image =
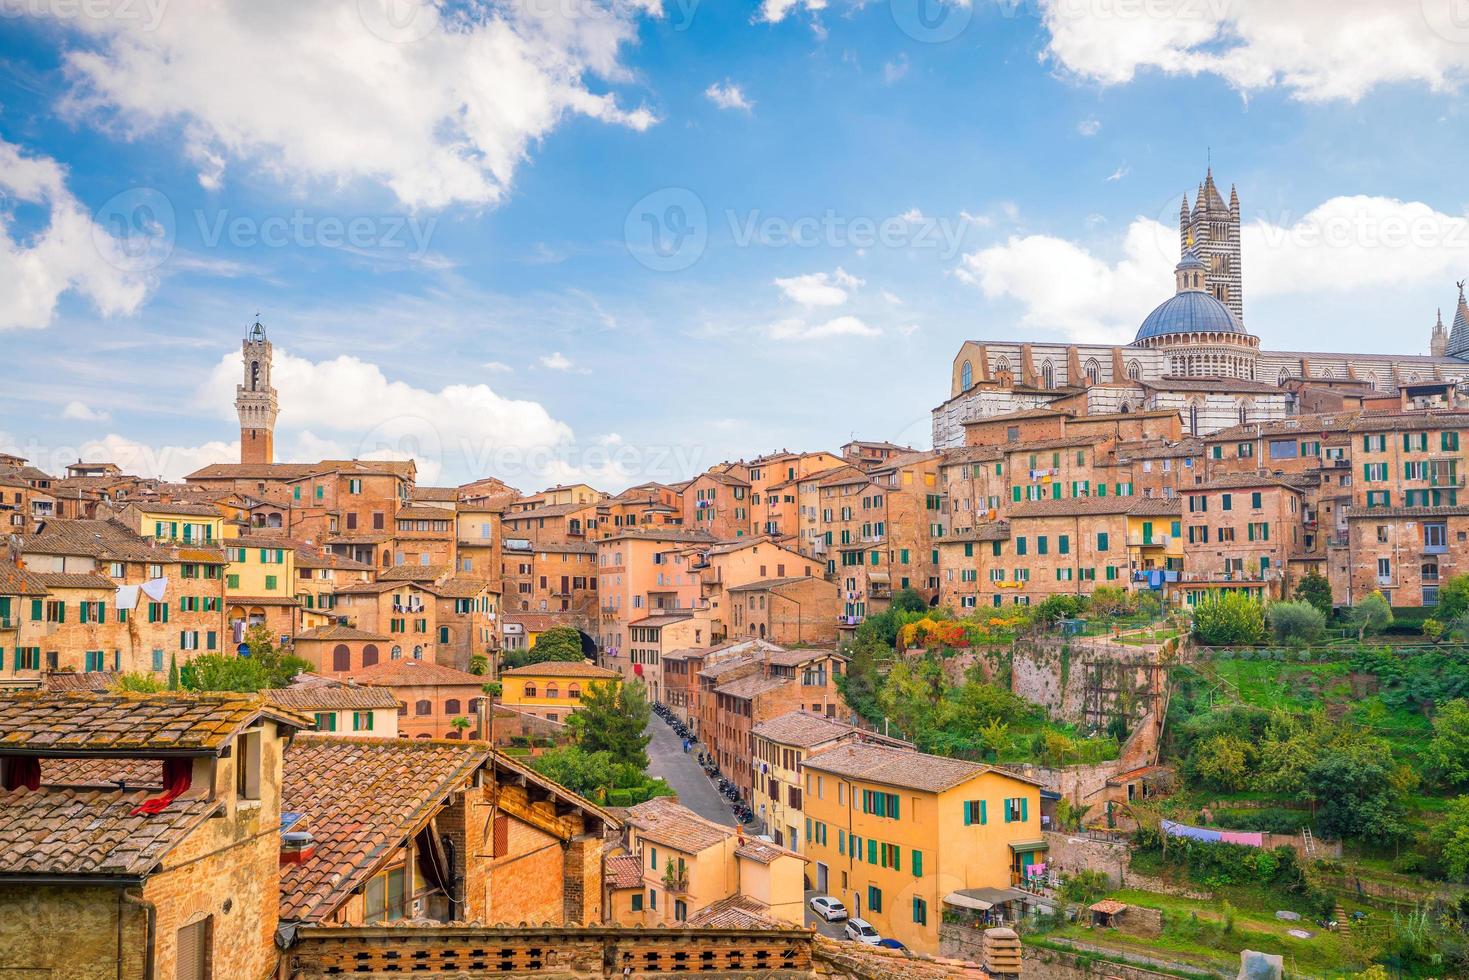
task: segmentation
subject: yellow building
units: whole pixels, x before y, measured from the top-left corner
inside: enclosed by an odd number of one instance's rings
[[[1128,551],[1132,567],[1137,570],[1181,570],[1184,566],[1184,542],[1181,526],[1181,503],[1179,498],[1152,498],[1136,503],[1128,514]]]
[[[803,924],[804,859],[794,852],[763,841],[745,838],[741,832],[705,819],[665,796],[630,807],[625,818],[628,854],[637,857],[639,873],[635,876],[630,862],[609,880],[611,921],[621,925],[700,924],[704,910],[728,911],[731,906],[746,916],[782,924]]]
[[[621,677],[614,671],[585,662],[549,661],[505,670],[499,675],[502,688],[500,703],[526,714],[530,714],[555,722],[562,722],[581,705],[581,700],[592,683],[617,686]]]
[[[225,601],[227,624],[243,623],[246,628],[263,624],[285,641],[297,632],[299,603],[296,597],[296,552],[276,539],[239,537],[226,542]]]
[[[853,917],[865,918],[883,937],[895,938],[919,953],[937,953],[943,898],[960,888],[1009,888],[1029,865],[1042,862],[1046,846],[1040,827],[1039,787],[1036,783],[984,765],[874,744],[844,744],[808,758],[804,764],[805,855],[811,862],[814,889],[844,901]]]
[[[804,853],[805,843],[801,829],[804,825],[802,765],[807,757],[844,743],[866,740],[902,747],[907,745],[806,710],[794,710],[757,724],[751,732],[754,771],[752,807],[776,843]]]
[[[132,505],[125,514],[133,519],[129,521],[142,537],[182,544],[209,545],[220,544],[225,535],[225,518],[218,508],[208,504],[160,503],[147,502]]]

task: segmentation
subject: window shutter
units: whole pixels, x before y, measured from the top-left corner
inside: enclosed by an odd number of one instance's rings
[[[916,877],[922,877],[923,873],[923,853],[916,849],[911,851],[912,874]]]
[[[162,604],[162,621],[167,624],[169,620],[169,607],[167,603]]]
[[[867,839],[867,847],[868,863],[875,865],[878,863],[877,850],[877,843],[875,839]]]
[[[1006,805],[1004,807],[1004,822],[1007,823],[1011,822],[1011,809],[1008,805],[1008,801],[1006,801]]]
[[[31,608],[31,617],[32,621],[40,621],[43,617],[43,600],[33,598]]]
[[[1028,797],[1021,797],[1021,821],[1023,822],[1028,820]]]
[[[508,840],[509,818],[505,816],[496,816],[494,824],[493,851],[495,857],[503,856],[508,852]]]
[[[967,801],[963,804],[964,810],[964,825],[968,826],[972,825],[972,811],[971,802]]]
[[[987,802],[982,799],[979,803],[979,822],[982,825],[987,823]]]

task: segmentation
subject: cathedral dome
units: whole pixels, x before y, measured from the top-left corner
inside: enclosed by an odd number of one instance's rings
[[[1200,332],[1231,333],[1246,334],[1242,324],[1225,304],[1208,293],[1200,291],[1186,291],[1177,294],[1155,308],[1142,323],[1134,342],[1170,334]]]

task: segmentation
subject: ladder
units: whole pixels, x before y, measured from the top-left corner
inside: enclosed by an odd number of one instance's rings
[[[1314,838],[1309,827],[1302,827],[1303,849],[1308,856],[1314,854],[1315,850]]]

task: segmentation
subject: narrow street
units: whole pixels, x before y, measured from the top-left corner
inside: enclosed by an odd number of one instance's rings
[[[707,819],[732,828],[738,825],[725,800],[710,782],[692,755],[683,753],[681,739],[663,719],[655,714],[651,717],[647,731],[652,737],[647,750],[650,762],[648,774],[666,780],[677,794],[680,803]]]

